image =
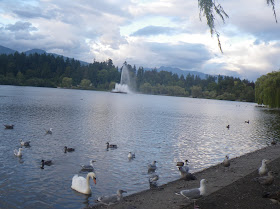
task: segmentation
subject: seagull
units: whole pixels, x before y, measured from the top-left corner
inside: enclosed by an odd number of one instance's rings
[[[81,165],[81,169],[82,171],[86,171],[93,172],[94,171],[93,164],[93,163],[97,161],[93,160],[90,160],[90,165]]]
[[[156,184],[159,178],[159,176],[158,175],[154,175],[149,178],[149,183],[152,184]]]
[[[181,172],[181,176],[180,179],[188,181],[192,180],[196,180],[198,178],[194,177],[196,176],[191,173],[187,172],[186,173],[182,172]],[[180,168],[179,169],[180,171]]]
[[[113,144],[109,144],[109,142],[105,143],[107,144],[107,149],[112,148],[117,148],[117,145]]]
[[[157,167],[156,166],[157,161],[153,161],[151,165],[150,163],[148,166],[148,173],[153,172],[155,171]]]
[[[128,157],[130,159],[135,158],[135,153],[131,154],[133,153],[129,152]]]
[[[122,200],[123,196],[122,194],[124,193],[128,193],[126,191],[122,190],[117,190],[117,194],[109,196],[104,196],[98,197],[98,200],[97,198],[96,202],[100,202],[100,203],[108,206]]]
[[[21,138],[20,141],[21,146],[25,146],[26,147],[30,146],[30,141],[28,141],[24,142]]]
[[[268,172],[267,164],[269,161],[270,160],[263,159],[262,161],[262,165],[261,166],[258,170],[259,175],[262,176],[266,175]]]
[[[188,189],[180,191],[180,193],[175,193],[175,194],[184,196],[185,197],[190,200],[194,200],[200,198],[200,197],[205,195],[206,193],[206,185],[207,181],[206,179],[202,179],[200,182],[200,187],[198,188]]]
[[[271,171],[269,171],[267,175],[268,176],[263,176],[252,179],[258,182],[263,185],[270,185],[272,184],[274,180],[274,176],[272,174],[274,173]]]
[[[64,153],[68,152],[72,152],[76,150],[73,148],[68,148],[66,145],[64,148]]]
[[[223,164],[224,167],[229,167],[230,165],[229,157],[230,156],[226,155],[224,160],[222,164]]]
[[[276,204],[276,203],[280,204],[280,191],[275,191],[277,192],[266,192],[263,194],[263,198],[269,198],[272,202]]]
[[[14,151],[14,155],[18,157],[22,157],[22,151],[21,153],[22,149],[23,148],[19,148],[19,150],[15,149]]]
[[[52,130],[54,129],[50,128],[49,130],[46,130],[46,134],[52,134]]]

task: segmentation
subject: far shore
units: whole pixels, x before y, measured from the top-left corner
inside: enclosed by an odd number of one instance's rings
[[[197,188],[201,179],[207,179],[208,183],[207,195],[199,199],[196,203],[199,207],[199,209],[232,209],[243,209],[280,208],[280,205],[274,204],[269,200],[261,197],[263,192],[268,191],[280,190],[280,162],[280,145],[270,146],[261,149],[230,160],[231,165],[228,170],[223,165],[219,164],[196,173],[197,180],[187,181],[181,179],[162,185],[157,188],[147,190],[137,193],[131,195],[125,196],[121,202],[109,206],[98,204],[89,205],[88,209],[92,208],[100,209],[104,208],[121,209],[171,209],[193,209],[194,207],[193,202],[180,195],[174,194],[184,189]],[[252,181],[252,179],[258,176],[257,171],[261,164],[262,159],[267,159],[271,161],[268,165],[269,169],[277,173],[273,185],[269,186],[260,185],[256,182]]]

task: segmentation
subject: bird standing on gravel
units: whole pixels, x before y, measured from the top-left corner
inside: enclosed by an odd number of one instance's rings
[[[266,175],[268,172],[267,164],[269,161],[270,160],[263,159],[262,161],[262,165],[261,166],[258,170],[259,175],[262,176]]]

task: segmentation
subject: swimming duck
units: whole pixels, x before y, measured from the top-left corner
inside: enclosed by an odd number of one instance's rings
[[[76,150],[73,148],[69,148],[66,146],[65,145],[64,150],[65,154],[67,152],[72,152]]]
[[[6,124],[7,125],[4,125],[6,129],[13,129],[14,125],[10,125]]]
[[[26,147],[30,146],[30,141],[28,141],[24,142],[21,138],[20,141],[21,146],[25,146]]]
[[[130,159],[135,158],[135,153],[131,154],[133,153],[129,152],[128,157]]]
[[[109,144],[109,142],[105,143],[107,144],[107,149],[112,148],[117,148],[117,145],[113,144]]]
[[[94,160],[90,160],[90,164],[88,165],[81,165],[81,170],[84,171],[92,171],[90,172],[94,171],[93,164],[93,163],[97,161]]]
[[[50,128],[49,130],[46,130],[46,134],[52,134],[52,130],[54,129]]]

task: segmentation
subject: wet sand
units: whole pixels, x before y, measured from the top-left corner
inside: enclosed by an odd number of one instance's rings
[[[220,164],[211,167],[197,173],[195,173],[197,180],[188,181],[182,180],[178,180],[162,185],[157,188],[147,190],[127,196],[125,196],[121,202],[108,206],[98,204],[88,207],[99,209],[105,208],[124,209],[170,209],[193,209],[194,207],[193,203],[183,196],[174,194],[181,190],[199,187],[199,183],[201,179],[207,179],[207,194],[196,201],[196,205],[201,209],[264,209],[268,208],[269,209],[280,208],[280,205],[274,204],[268,199],[262,198],[262,194],[266,191],[280,191],[280,145],[267,147],[230,160],[231,165],[228,169]],[[251,180],[259,175],[257,171],[261,164],[262,159],[267,159],[271,160],[267,167],[271,170],[279,174],[274,174],[275,178],[274,183],[268,187]]]

